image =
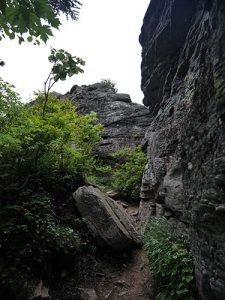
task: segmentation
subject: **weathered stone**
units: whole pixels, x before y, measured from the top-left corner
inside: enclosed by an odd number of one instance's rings
[[[99,238],[105,242],[109,246],[116,250],[122,250],[129,245],[134,244],[140,244],[140,240],[134,228],[131,220],[128,214],[115,201],[104,194],[96,188],[83,186],[79,188],[73,195],[75,202],[77,208],[92,235],[96,238]]]
[[[156,216],[158,217],[162,217],[164,214],[164,207],[160,204],[156,203]]]
[[[191,244],[194,260],[197,283],[201,298],[205,300],[221,300],[225,298],[225,238],[225,98],[225,2],[221,0],[183,0],[165,1],[152,0],[145,16],[140,41],[143,49],[142,54],[142,89],[144,93],[144,104],[148,107],[153,118],[150,126],[143,141],[149,156],[149,161],[144,174],[141,194],[142,198],[139,217],[143,221],[147,219],[150,214],[155,213],[157,204],[163,205],[166,211],[170,212],[169,220],[186,226],[189,231]]]
[[[79,300],[97,300],[97,296],[95,291],[94,289],[86,288],[79,288],[77,289]]]
[[[111,290],[105,295],[105,299],[107,300],[110,299],[111,294],[113,293],[113,289]]]
[[[106,160],[112,161],[112,153],[124,147],[133,147],[139,145],[144,136],[145,131],[150,123],[149,113],[148,109],[144,106],[136,103],[132,103],[129,95],[127,94],[116,93],[114,89],[109,87],[103,83],[95,83],[97,84],[78,86],[73,86],[70,92],[63,96],[71,100],[77,108],[78,114],[86,114],[95,111],[98,119],[104,126],[103,138],[100,144],[97,148],[97,152],[100,156],[102,158]]]
[[[138,211],[133,211],[135,212],[131,212],[130,215],[133,217],[137,217],[138,215]]]
[[[128,204],[127,204],[123,202],[121,202],[122,207],[124,208],[128,208]]]
[[[37,285],[34,291],[34,295],[33,295],[32,299],[46,299],[46,300],[51,298],[49,294],[49,290],[46,286],[45,288],[43,281],[41,280]]]
[[[106,192],[106,193],[108,197],[115,199],[119,196],[119,193],[115,191],[111,190],[109,191]]]

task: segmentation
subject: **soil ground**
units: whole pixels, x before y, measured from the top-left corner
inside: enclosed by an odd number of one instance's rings
[[[130,262],[126,261],[127,264],[123,264],[119,270],[111,271],[108,277],[110,280],[103,279],[96,288],[96,293],[99,300],[107,299],[111,300],[115,300],[119,299],[124,300],[145,300],[149,299],[149,289],[148,291],[149,283],[149,271],[146,262],[145,255],[143,250],[132,250],[130,254],[129,261]]]
[[[79,300],[81,299],[96,300],[96,297],[88,296],[83,298],[77,297],[77,288],[94,290],[97,296],[97,300],[154,300],[151,296],[151,284],[149,268],[146,256],[144,250],[140,248],[131,247],[122,252],[116,252],[112,250],[99,247],[90,249],[89,254],[82,258],[75,267],[78,278],[68,276],[68,281],[66,278],[63,284],[59,286],[56,292],[57,296],[51,299]],[[123,201],[117,201],[121,204],[134,221],[134,225],[137,226],[138,206],[132,205]]]
[[[95,261],[90,262],[86,265],[89,265],[89,279],[85,278],[86,284],[85,283],[86,288],[93,288],[96,292],[98,300],[153,300],[150,296],[151,293],[150,288],[150,275],[148,263],[143,249],[132,248],[123,253],[107,252],[109,251],[98,253],[95,257]],[[134,225],[137,225],[138,206],[132,205],[123,201],[118,201],[124,208],[134,221]],[[91,272],[90,271],[93,268]]]

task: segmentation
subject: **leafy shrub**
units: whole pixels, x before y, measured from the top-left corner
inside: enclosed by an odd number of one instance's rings
[[[114,189],[120,192],[124,193],[125,196],[131,200],[134,201],[139,199],[140,189],[142,177],[145,166],[147,162],[147,157],[145,153],[143,153],[140,146],[135,147],[137,148],[125,148],[118,151],[113,156],[119,160],[119,161],[113,170],[112,181],[112,185]]]
[[[145,229],[144,236],[144,246],[147,253],[154,281],[154,284],[157,300],[189,300],[194,299],[194,280],[193,271],[192,256],[182,240],[177,238],[169,225],[165,219],[151,218]]]
[[[16,289],[22,287],[33,267],[38,265],[43,266],[47,261],[51,260],[52,253],[58,252],[70,254],[78,252],[80,245],[80,239],[78,233],[71,227],[61,225],[54,214],[50,196],[43,192],[35,193],[27,190],[21,193],[15,201],[11,201],[7,204],[3,203],[0,204],[0,240],[2,247],[1,251],[8,256],[5,260],[6,265],[1,274],[1,282],[0,286]]]
[[[106,192],[112,188],[111,186],[112,168],[110,165],[105,165],[98,161],[92,173],[93,174],[88,175],[87,178],[86,177],[88,183],[97,187],[101,190],[101,191]]]
[[[114,82],[110,79],[102,79],[101,82],[103,84],[107,87],[112,88],[116,93],[118,90],[116,87],[116,83]]]
[[[1,282],[0,286],[17,289],[34,273],[34,268],[38,264],[46,267],[46,263],[51,257],[53,252],[65,254],[75,254],[79,251],[80,238],[75,225],[62,222],[56,213],[54,207],[57,201],[64,201],[68,195],[72,192],[81,178],[86,176],[95,166],[95,158],[92,153],[92,149],[101,140],[102,125],[96,123],[96,117],[94,113],[85,116],[79,117],[74,106],[66,100],[59,100],[51,96],[49,97],[44,116],[43,115],[43,104],[46,99],[40,94],[35,101],[28,105],[23,104],[10,85],[4,82],[0,81],[0,183],[0,253],[5,262],[0,276]]]
[[[11,118],[11,114],[2,113],[1,120],[0,146],[1,179],[2,187],[1,192],[9,188],[15,188],[16,190],[25,184],[26,180],[38,174],[39,178],[49,181],[54,180],[59,174],[61,178],[77,177],[90,171],[95,161],[92,152],[93,147],[99,142],[101,137],[102,125],[96,123],[96,117],[94,113],[82,117],[78,117],[75,107],[68,101],[62,101],[53,97],[48,100],[48,105],[45,116],[42,118],[42,97],[38,101],[29,106],[22,105],[18,100],[17,109],[10,99],[4,106],[9,110],[12,108],[15,112],[18,108],[18,114]]]

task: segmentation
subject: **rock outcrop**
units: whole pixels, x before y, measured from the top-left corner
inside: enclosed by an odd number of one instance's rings
[[[94,110],[97,114],[98,119],[104,126],[103,138],[100,144],[97,148],[97,151],[101,158],[111,161],[111,156],[110,154],[124,147],[133,147],[140,144],[146,130],[150,124],[149,113],[148,109],[144,106],[136,103],[132,103],[129,95],[127,94],[116,93],[115,89],[104,83],[95,83],[97,84],[78,86],[76,85],[72,87],[71,91],[64,96],[72,101],[77,108],[79,114],[87,114]]]
[[[144,174],[142,188],[141,218],[145,219],[151,214],[165,215],[169,219],[188,229],[194,260],[197,283],[201,298],[205,300],[221,300],[225,298],[225,148],[225,2],[221,0],[151,0],[150,4],[144,19],[140,41],[143,48],[142,57],[142,87],[144,94],[144,104],[148,106],[153,119],[145,137],[145,142],[148,146],[149,161]]]
[[[131,220],[128,215],[115,201],[104,194],[98,189],[91,186],[84,186],[79,188],[73,195],[75,202],[76,207],[78,210],[93,237],[100,241],[102,244],[102,241],[107,245],[117,251],[120,251],[124,249],[128,246],[134,244],[140,244],[140,240],[134,228]]]

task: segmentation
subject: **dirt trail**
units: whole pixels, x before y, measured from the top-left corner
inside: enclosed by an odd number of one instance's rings
[[[148,264],[147,259],[145,253],[143,249],[134,249],[129,252],[124,260],[124,262],[120,267],[119,271],[111,273],[111,279],[109,282],[105,281],[104,283],[101,282],[96,289],[97,294],[99,300],[119,300],[117,299],[126,300],[150,300],[149,296],[150,294],[150,276]],[[130,215],[136,225],[137,220],[138,210],[138,206],[132,205],[121,200],[121,204],[129,215]]]
[[[96,288],[96,292],[99,300],[119,300],[117,299],[126,300],[145,300],[149,299],[149,272],[146,261],[145,255],[143,250],[134,250],[130,253],[129,262],[130,263],[122,265],[120,270],[116,272],[112,272],[109,281],[103,279]]]
[[[89,286],[95,289],[97,296],[97,300],[153,300],[150,296],[150,280],[149,267],[145,253],[143,249],[128,249],[126,253],[104,253],[100,254],[98,259],[95,262],[95,276],[90,279]],[[138,207],[121,201],[117,201],[121,204],[134,221],[134,224],[137,224]]]
[[[144,250],[133,246],[129,248],[124,252],[120,253],[113,250],[97,247],[92,254],[85,256],[79,263],[77,267],[77,272],[79,276],[78,280],[73,280],[67,284],[67,288],[71,295],[75,287],[86,291],[90,291],[90,295],[94,294],[96,296],[90,296],[82,297],[82,299],[95,300],[150,300],[154,299],[150,295],[150,274],[147,259]],[[119,201],[120,203],[134,221],[134,225],[137,225],[138,207],[125,202]],[[79,300],[76,297],[72,299]]]

